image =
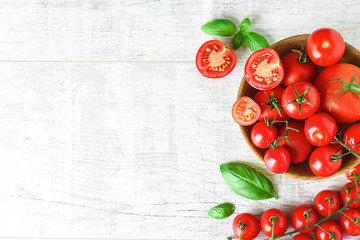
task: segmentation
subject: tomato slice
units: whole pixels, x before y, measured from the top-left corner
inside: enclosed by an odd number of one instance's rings
[[[232,111],[232,115],[235,121],[239,124],[243,126],[248,126],[253,124],[259,119],[261,112],[259,105],[253,100],[250,98],[245,96],[238,99],[233,106]]]
[[[235,67],[237,58],[233,51],[225,47],[225,45],[221,41],[217,40],[211,40],[204,43],[199,49],[196,56],[196,64],[197,68],[202,75],[209,78],[220,78],[225,76],[229,74]]]
[[[257,51],[250,55],[246,63],[245,68],[245,75],[246,79],[251,86],[257,89],[262,90],[267,90],[272,89],[278,86],[282,81],[284,77],[284,70],[283,65],[279,56],[275,50],[269,48],[265,48]]]

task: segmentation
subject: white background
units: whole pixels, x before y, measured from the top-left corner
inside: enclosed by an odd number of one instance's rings
[[[298,204],[310,204],[317,192],[323,189],[339,190],[346,180],[343,175],[325,181],[302,181],[271,174],[249,149],[229,112],[236,98],[245,62],[250,53],[244,46],[237,50],[238,62],[233,72],[223,79],[211,80],[202,77],[196,69],[194,62],[195,54],[202,43],[215,37],[204,34],[199,28],[206,22],[218,18],[227,18],[238,24],[244,16],[252,20],[252,30],[261,33],[272,43],[293,35],[309,33],[321,27],[336,28],[348,43],[360,49],[360,6],[357,1],[270,1],[262,0],[234,1],[157,1],[135,0],[127,1],[105,0],[1,0],[0,6],[0,237],[67,238],[115,238],[224,239],[232,234],[231,223],[235,215],[224,220],[216,220],[208,217],[207,212],[212,206],[225,202],[235,203],[236,213],[251,212],[258,217],[268,208],[280,208],[288,214]],[[279,200],[250,201],[236,195],[225,184],[219,171],[219,164],[231,161],[247,162],[269,177],[275,185]],[[230,46],[232,38],[218,38]],[[357,239],[347,236],[343,239]]]

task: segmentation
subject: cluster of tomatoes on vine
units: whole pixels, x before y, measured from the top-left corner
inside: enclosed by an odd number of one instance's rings
[[[262,49],[255,52],[248,58],[245,67],[245,78],[250,85],[258,90],[253,98],[245,96],[239,98],[233,106],[232,113],[234,120],[241,125],[246,126],[253,125],[251,132],[251,140],[254,146],[261,149],[268,149],[264,156],[264,161],[269,170],[277,174],[283,173],[287,171],[291,163],[300,163],[309,159],[309,164],[313,173],[321,177],[328,177],[334,174],[340,169],[342,162],[342,157],[349,154],[359,157],[360,151],[360,123],[353,124],[360,119],[360,82],[359,67],[348,63],[338,63],[345,51],[345,44],[343,38],[336,30],[326,28],[317,30],[310,35],[307,41],[306,49],[295,49],[280,58],[277,52],[269,48]],[[325,68],[318,74],[320,67]]]
[[[289,237],[293,240],[314,240],[311,236],[306,234],[315,230],[315,236],[317,240],[342,240],[344,233],[353,236],[360,236],[360,185],[358,182],[360,170],[360,165],[346,173],[348,177],[352,182],[349,182],[342,187],[339,194],[331,190],[323,190],[316,195],[313,201],[313,206],[307,205],[300,205],[293,209],[290,217],[290,221],[294,231],[290,232],[286,232],[289,226],[288,218],[285,213],[278,209],[270,209],[264,212],[259,221],[252,213],[243,213],[236,216],[232,225],[234,233],[239,239],[246,240],[252,240],[258,236],[260,229],[266,236],[271,237],[267,240],[273,240],[284,237]],[[337,214],[341,214],[339,222],[328,219]]]

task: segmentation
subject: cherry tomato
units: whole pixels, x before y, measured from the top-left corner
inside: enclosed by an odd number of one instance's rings
[[[351,181],[355,182],[354,181],[356,180],[352,177],[350,176],[354,174],[355,174],[355,173],[359,175],[360,178],[360,164],[358,164],[358,165],[351,169],[345,173],[347,178]]]
[[[351,219],[346,216],[342,214],[341,213],[340,220],[340,225],[343,231],[347,234],[353,236],[359,236],[360,234],[360,225],[356,225]],[[345,214],[354,219],[359,219],[360,217],[360,210],[358,209],[349,209],[343,212],[345,213]]]
[[[204,43],[199,49],[196,56],[196,64],[197,68],[202,75],[209,78],[220,78],[225,76],[229,74],[234,68],[237,60],[236,56],[233,51],[225,47],[225,46],[221,41],[217,40],[211,40]]]
[[[313,238],[308,235],[304,234],[299,234],[295,236],[294,235],[293,240],[313,240]]]
[[[284,71],[282,63],[279,56],[275,50],[269,48],[265,48],[257,51],[251,54],[246,63],[245,68],[245,77],[249,84],[253,87],[260,90],[265,90],[272,89],[278,86],[282,82],[284,75]]]
[[[259,105],[250,98],[245,96],[240,98],[234,103],[232,110],[232,114],[234,121],[243,126],[248,126],[253,124],[259,119],[261,112]]]
[[[265,211],[261,217],[260,220],[260,224],[262,232],[267,236],[270,237],[272,236],[272,224],[273,224],[270,220],[270,218],[274,216],[276,219],[274,227],[274,236],[276,236],[281,235],[285,233],[288,227],[288,220],[286,215],[281,210],[277,209],[270,209],[266,211]]]
[[[357,74],[360,68],[352,64],[344,63],[338,63],[323,70],[318,76],[315,82],[315,86],[318,88],[321,98],[320,111],[328,113],[339,123],[352,123],[360,120],[360,111],[356,111],[355,109],[360,109],[360,97],[355,94],[359,92],[354,85],[360,83],[360,74]],[[341,90],[344,86],[349,90],[348,92]],[[350,82],[354,79],[354,83]]]
[[[291,159],[289,151],[285,148],[279,146],[274,149],[271,148],[267,150],[264,156],[264,160],[265,164],[270,171],[274,173],[279,174],[283,173],[287,171],[290,165]]]
[[[296,230],[305,227],[307,224],[305,215],[307,214],[309,220],[308,225],[310,225],[314,224],[318,221],[318,217],[316,211],[311,207],[307,205],[300,205],[293,210],[291,214],[291,223],[294,229]],[[300,231],[300,233],[308,233],[314,230],[316,228],[314,227]]]
[[[269,148],[269,143],[273,143],[277,138],[278,134],[277,127],[276,129],[275,125],[268,126],[265,122],[261,121],[260,121],[253,126],[251,132],[251,139],[253,144],[257,147],[261,149],[264,149]]]
[[[323,146],[316,148],[311,154],[309,160],[309,164],[312,171],[312,172],[318,176],[323,177],[328,177],[336,173],[340,168],[342,163],[342,159],[341,158],[337,160],[331,160],[332,156],[336,156],[339,152],[335,147],[329,146]]]
[[[313,203],[314,208],[320,216],[325,217],[329,215],[329,205],[330,207],[330,214],[331,214],[337,211],[341,208],[341,201],[340,197],[335,191],[329,190],[324,190],[320,192],[315,196]]]
[[[340,191],[340,197],[343,205],[346,205],[344,204],[348,203],[354,199],[357,193],[356,192],[356,187],[355,185],[351,187],[349,195],[345,190],[345,188],[349,187],[353,184],[356,184],[352,182],[349,182],[342,187]],[[347,207],[350,208],[358,208],[360,207],[360,196],[359,194],[356,198],[356,200],[359,200],[359,201],[355,201],[348,205]],[[360,192],[360,185],[358,182],[357,186]]]
[[[325,221],[320,224],[320,227],[317,228],[315,233],[316,237],[317,240],[334,240],[334,239],[338,240],[342,240],[343,236],[343,232],[339,224],[333,221]],[[331,232],[334,236],[335,237],[330,236],[329,232],[330,234]],[[322,229],[324,229],[328,232],[326,232]]]
[[[348,146],[354,151],[358,154],[360,154],[360,123],[356,123],[348,128],[345,132],[343,138],[344,143]]]
[[[280,102],[280,98],[284,90],[285,89],[281,86],[276,87],[276,88],[269,90],[258,91],[255,95],[254,97],[254,101],[260,106],[261,110],[261,114],[259,119],[265,121],[263,120],[268,119],[271,121],[275,119],[278,120],[288,120],[289,116],[285,113]]]
[[[316,87],[312,84],[308,82],[299,82],[287,87],[284,91],[281,98],[281,102],[285,112],[291,117],[297,119],[305,119],[309,117],[315,113],[319,107],[320,103],[320,96],[318,91]]]
[[[332,65],[338,62],[342,57],[344,53],[345,49],[345,43],[340,33],[333,29],[329,28],[322,28],[313,32],[309,37],[307,41],[306,49],[309,56],[312,61],[316,64],[323,67]]]
[[[312,83],[315,81],[317,74],[317,68],[315,64],[308,58],[306,51],[302,50],[293,50],[293,52],[288,53],[281,58],[283,65],[285,74],[283,79],[282,84],[286,87],[295,83],[298,82],[304,81]]]
[[[289,121],[289,127],[293,128],[298,130],[298,132],[292,130],[288,130],[288,134],[289,142],[287,142],[285,138],[280,139],[278,143],[278,146],[282,146],[286,148],[289,152],[291,157],[291,162],[294,163],[300,163],[308,159],[313,147],[313,145],[308,142],[305,136],[304,131],[304,123],[299,121]],[[286,125],[284,124],[279,130],[279,136],[284,136],[286,133]]]
[[[305,135],[308,141],[312,144],[316,146],[324,146],[329,144],[334,141],[334,137],[336,136],[337,130],[337,126],[336,122],[333,117],[326,113],[316,113],[308,118],[305,123],[304,129]]]
[[[260,224],[258,220],[253,214],[248,213],[244,213],[237,215],[234,220],[232,226],[235,235],[239,239],[240,229],[239,225],[242,223],[246,225],[245,229],[242,231],[242,235],[241,240],[251,240],[255,238],[256,238],[260,231]]]

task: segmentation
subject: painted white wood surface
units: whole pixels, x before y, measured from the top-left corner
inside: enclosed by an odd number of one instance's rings
[[[359,8],[357,1],[230,1],[122,1],[74,0],[63,1],[32,0],[14,1],[0,1],[0,160],[0,237],[71,238],[119,238],[222,239],[232,235],[231,218],[219,221],[208,217],[207,212],[212,206],[227,201],[236,204],[236,213],[251,212],[258,216],[269,208],[281,208],[289,215],[292,208],[301,203],[310,203],[317,192],[323,189],[339,189],[346,181],[344,176],[322,181],[300,181],[270,174],[262,163],[250,152],[230,114],[230,110],[235,100],[245,61],[250,52],[243,47],[238,50],[238,65],[228,77],[218,80],[206,80],[196,70],[193,60],[198,47],[205,41],[214,38],[201,33],[200,25],[215,18],[228,18],[237,22],[246,16],[253,20],[253,29],[263,33],[271,43],[291,35],[307,33],[324,26],[337,28],[349,43],[360,49]],[[218,169],[219,164],[231,161],[248,162],[272,178],[280,200],[250,201],[235,195],[224,183]]]

